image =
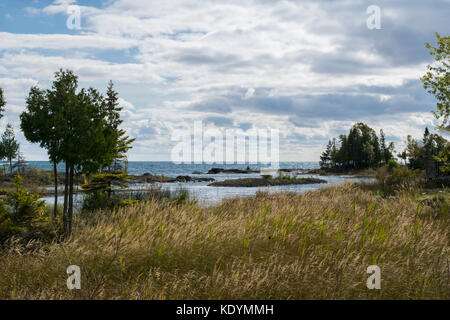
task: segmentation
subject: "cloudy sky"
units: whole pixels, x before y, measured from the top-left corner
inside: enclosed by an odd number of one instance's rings
[[[4,90],[8,103],[4,118],[0,122],[3,129],[9,121],[16,128],[24,155],[29,160],[48,160],[45,151],[27,142],[19,132],[19,115],[24,109],[26,96],[31,86],[50,87],[54,71],[60,68],[71,68],[79,77],[81,87],[94,86],[104,91],[109,79],[113,80],[120,94],[125,128],[137,139],[130,154],[130,160],[169,160],[172,146],[171,136],[175,129],[192,128],[195,120],[203,120],[205,127],[223,130],[231,127],[244,132],[257,128],[280,129],[280,153],[282,161],[318,160],[321,151],[330,137],[346,132],[354,122],[364,121],[377,130],[383,128],[389,140],[396,142],[399,150],[408,134],[419,137],[426,126],[433,127],[436,123],[430,111],[434,108],[434,99],[425,92],[419,79],[432,59],[423,43],[435,41],[434,32],[449,35],[450,0],[341,0],[272,1],[266,0],[170,0],[166,1],[132,0],[77,1],[73,0],[35,0],[25,1],[1,0],[0,5],[0,85]],[[371,4],[381,7],[381,29],[368,30],[366,10]],[[81,12],[81,29],[68,28],[68,6],[78,5]]]

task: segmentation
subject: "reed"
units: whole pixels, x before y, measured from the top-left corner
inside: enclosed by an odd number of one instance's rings
[[[87,217],[77,219],[72,238],[60,243],[41,245],[32,242],[24,246],[12,240],[8,250],[0,251],[0,299],[450,299],[450,223],[447,200],[437,205],[419,203],[410,192],[399,193],[394,197],[382,198],[353,184],[345,184],[338,187],[329,187],[304,194],[276,194],[257,193],[256,197],[227,200],[215,207],[202,208],[190,202],[179,203],[156,199],[111,211],[96,211]],[[375,264],[381,268],[381,290],[370,290],[366,288],[367,267]],[[73,264],[81,266],[81,290],[68,290],[66,268]]]

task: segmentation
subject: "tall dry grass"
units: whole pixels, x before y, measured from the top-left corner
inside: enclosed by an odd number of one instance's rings
[[[31,243],[28,249],[12,243],[9,250],[0,253],[0,298],[5,299],[450,299],[450,223],[448,207],[419,205],[409,193],[400,194],[394,198],[382,199],[350,183],[301,195],[285,194],[274,195],[260,194],[253,198],[228,200],[213,208],[201,208],[189,203],[176,205],[163,201],[153,201],[111,212],[96,212],[91,218],[77,221],[73,238],[63,243],[55,243],[41,247]],[[80,266],[82,275],[81,290],[68,290],[66,286],[66,268],[72,264]],[[381,290],[367,290],[367,266],[375,264],[381,268]]]

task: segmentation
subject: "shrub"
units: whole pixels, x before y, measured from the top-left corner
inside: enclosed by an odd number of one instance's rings
[[[389,169],[393,170],[394,168],[398,168],[399,166],[399,165],[394,159],[390,159],[387,164],[387,165],[389,168]]]
[[[397,190],[407,189],[412,187],[416,185],[423,171],[416,169],[410,169],[406,166],[396,167],[390,168],[388,164],[386,166],[379,168],[376,173],[375,178],[381,185],[383,192],[387,194],[393,193]]]
[[[6,195],[6,198],[0,202],[0,238],[3,239],[7,238],[13,235],[26,236],[37,231],[43,231],[38,229],[47,227],[50,219],[46,212],[46,206],[44,201],[40,200],[41,196],[36,193],[30,193],[27,189],[23,188],[23,178],[18,174],[14,178],[14,182],[15,191],[2,190],[2,193]]]

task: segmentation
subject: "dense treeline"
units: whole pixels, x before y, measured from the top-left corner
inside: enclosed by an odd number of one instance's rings
[[[393,157],[394,145],[392,142],[387,145],[385,140],[385,136],[382,130],[380,132],[380,139],[377,135],[375,131],[364,123],[356,123],[350,130],[348,135],[343,134],[339,136],[339,140],[334,139],[330,140],[325,150],[320,157],[320,166],[324,169],[341,170],[358,169],[364,169],[378,167],[389,162]]]
[[[425,129],[422,141],[415,139],[408,135],[406,143],[406,148],[402,153],[398,154],[398,157],[408,162],[408,166],[412,169],[426,169],[427,162],[432,161],[437,161],[441,158],[438,157],[445,152],[449,153],[450,147],[450,143],[443,137],[437,134],[433,134],[429,132],[428,128]],[[443,168],[445,168],[445,163],[443,163]]]

